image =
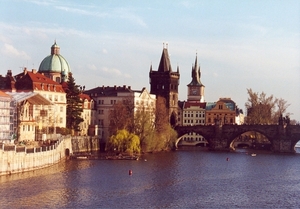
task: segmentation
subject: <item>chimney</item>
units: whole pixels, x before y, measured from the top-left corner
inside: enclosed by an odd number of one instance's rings
[[[126,89],[126,85],[123,85],[123,89],[125,90]]]
[[[117,88],[116,84],[115,86],[114,84],[114,90],[118,89]]]
[[[128,89],[131,90],[131,86],[128,86]]]
[[[7,76],[11,77],[12,75],[12,71],[10,70],[7,71]]]
[[[25,66],[23,71],[24,73],[25,76],[27,73],[27,68]]]
[[[32,73],[36,74],[37,72],[37,70],[36,69],[32,69]]]

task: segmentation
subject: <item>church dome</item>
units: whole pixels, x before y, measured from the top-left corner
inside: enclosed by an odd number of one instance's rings
[[[67,78],[69,72],[71,72],[70,66],[69,65],[66,59],[61,55],[60,54],[60,48],[55,42],[51,47],[51,55],[48,56],[44,58],[39,67],[39,68],[38,72],[41,73],[49,74],[58,73],[61,75],[61,78]]]

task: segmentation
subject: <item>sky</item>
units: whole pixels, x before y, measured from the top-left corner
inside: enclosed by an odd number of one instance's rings
[[[215,102],[222,97],[230,97],[245,113],[245,104],[248,98],[247,89],[286,100],[290,105],[287,110],[291,114],[290,118],[300,121],[300,0],[155,0],[148,1],[128,0],[91,0],[87,1],[71,0],[0,0],[0,74],[4,76],[8,69],[12,70],[13,75],[20,73],[24,67],[30,69],[37,69],[44,58],[50,54],[50,49],[55,41],[60,47],[60,54],[69,62],[76,84],[84,86],[86,90],[101,86],[121,86],[126,85],[135,90],[141,90],[144,86],[149,91],[149,74],[150,66],[157,70],[162,52],[164,43],[168,43],[168,49],[173,70],[180,69],[179,100],[187,100],[187,86],[191,80],[191,71],[197,55],[201,70],[201,81],[205,86],[205,102]]]

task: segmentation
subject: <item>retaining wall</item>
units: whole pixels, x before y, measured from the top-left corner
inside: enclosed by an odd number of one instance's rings
[[[71,136],[66,136],[68,137],[59,138],[55,144],[49,146],[45,146],[37,148],[33,148],[19,147],[12,145],[7,145],[3,144],[0,147],[0,175],[3,175],[28,171],[42,168],[50,166],[57,163],[68,155],[73,153]]]

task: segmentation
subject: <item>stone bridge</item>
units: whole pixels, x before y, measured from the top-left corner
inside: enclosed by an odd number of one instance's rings
[[[179,137],[175,144],[176,149],[178,143],[182,137],[186,134],[194,132],[199,134],[203,136],[207,140],[209,148],[212,150],[230,150],[230,145],[235,138],[244,133],[250,131],[254,131],[262,134],[270,140],[271,146],[271,150],[274,152],[290,153],[294,153],[295,151],[294,147],[297,142],[300,141],[300,125],[285,125],[281,124],[277,125],[217,125],[206,125],[184,126],[179,126],[175,127]]]

